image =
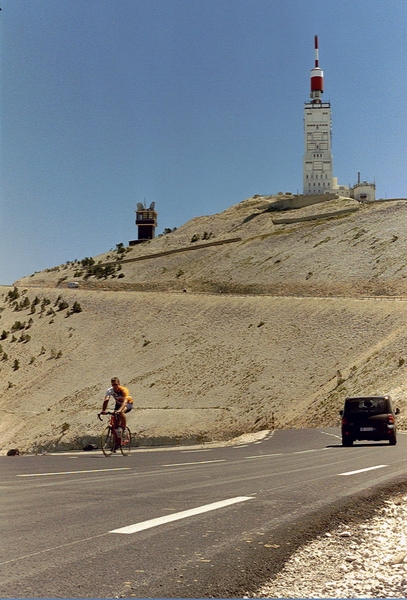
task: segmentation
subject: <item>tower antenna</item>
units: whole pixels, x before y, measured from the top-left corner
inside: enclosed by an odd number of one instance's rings
[[[324,86],[323,73],[319,66],[319,59],[318,36],[315,34],[314,41],[315,65],[311,72],[311,92],[310,96],[313,103],[321,103],[321,96],[324,90]]]

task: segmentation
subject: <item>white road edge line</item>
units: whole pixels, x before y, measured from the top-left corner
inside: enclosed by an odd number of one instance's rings
[[[176,463],[167,464],[163,464],[162,467],[176,467],[185,466],[196,465],[213,463],[226,462],[226,460],[224,459],[219,459],[215,460],[197,461],[190,462]]]
[[[108,533],[104,533],[87,538],[85,538],[66,543],[58,546],[42,550],[25,555],[4,561],[0,563],[0,565],[3,565],[27,559],[36,556],[50,552],[54,552],[63,548],[77,544],[83,544],[88,541],[92,541],[98,538],[104,537],[108,535]]]
[[[61,475],[80,474],[87,473],[106,472],[111,471],[128,470],[132,469],[129,467],[123,467],[119,468],[107,468],[103,469],[83,470],[60,472],[32,473],[34,474],[18,474],[17,477],[35,477],[46,476]]]
[[[256,455],[250,456],[246,456],[245,459],[258,459],[272,457],[278,456],[282,456],[284,454],[275,453],[273,454]]]
[[[338,439],[341,439],[341,436],[339,435],[328,432],[321,431],[320,433],[322,433],[322,434],[334,437]]]
[[[367,468],[366,468],[348,472],[339,473],[338,475],[343,476],[347,476],[360,473],[369,471],[382,468],[388,467],[390,465],[379,465]]]
[[[109,533],[131,534],[137,532],[138,532],[167,523],[215,510],[238,503],[253,499],[255,497],[244,497],[242,496],[201,506],[188,510],[156,518],[135,524],[109,531]]]

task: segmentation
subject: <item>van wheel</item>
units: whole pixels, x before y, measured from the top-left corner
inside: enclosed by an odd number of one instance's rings
[[[350,447],[353,446],[353,440],[348,438],[344,439],[342,439],[342,445],[346,447]]]
[[[397,436],[393,435],[389,438],[389,445],[396,445],[397,441],[396,437]]]

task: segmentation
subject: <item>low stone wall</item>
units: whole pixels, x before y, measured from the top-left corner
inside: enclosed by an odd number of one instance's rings
[[[315,204],[332,200],[339,198],[338,194],[334,193],[326,193],[328,194],[308,195],[303,195],[299,194],[291,197],[282,199],[272,203],[266,212],[290,210],[297,209],[309,206]]]
[[[154,253],[126,259],[123,259],[119,261],[109,262],[103,263],[103,266],[109,265],[113,265],[122,264],[146,260],[158,258],[166,256],[177,253],[186,252],[197,250],[209,247],[218,246],[231,243],[242,241],[242,237],[236,237],[234,238],[228,238],[205,243],[197,243],[193,245],[188,246]]]
[[[338,211],[333,212],[321,213],[314,215],[295,218],[295,217],[290,218],[286,218],[274,219],[272,221],[274,225],[283,224],[289,224],[302,222],[307,221],[317,220],[323,218],[328,218],[340,216],[356,212],[359,210],[359,207],[353,207],[355,208],[350,208]]]

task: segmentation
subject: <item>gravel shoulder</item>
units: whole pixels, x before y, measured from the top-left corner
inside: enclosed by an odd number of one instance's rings
[[[350,504],[331,515],[333,527],[323,530],[324,515],[317,517],[311,529],[321,527],[315,538],[302,544],[285,562],[284,566],[254,593],[246,597],[301,598],[405,598],[407,594],[407,481],[402,481],[386,487],[377,489],[369,496],[365,495],[353,498]]]

